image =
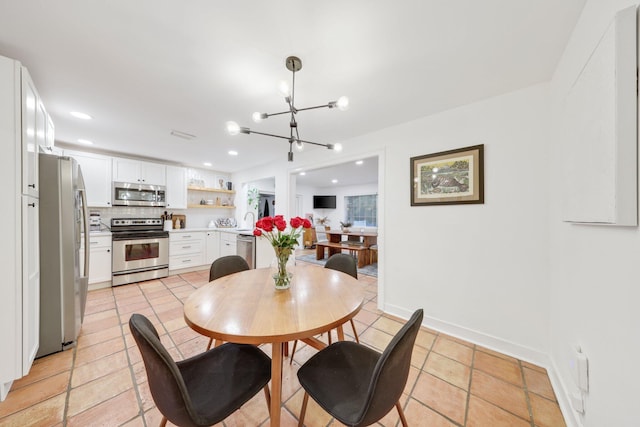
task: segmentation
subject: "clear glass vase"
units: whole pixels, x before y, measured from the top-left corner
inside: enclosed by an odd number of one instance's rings
[[[271,265],[272,276],[274,280],[275,289],[281,290],[288,289],[291,284],[295,262],[292,248],[286,248],[274,247],[274,249],[276,256],[272,262]]]

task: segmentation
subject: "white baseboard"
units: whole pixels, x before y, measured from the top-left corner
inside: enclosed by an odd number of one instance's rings
[[[88,285],[88,291],[92,291],[95,290],[108,288],[112,287],[112,281],[104,281],[106,282],[101,282]]]
[[[4,401],[10,390],[12,386],[13,382],[13,379],[12,381],[5,383],[1,383],[0,386],[0,402]]]
[[[532,364],[543,367],[547,370],[550,381],[566,423],[568,427],[582,427],[582,423],[578,420],[570,403],[566,386],[557,374],[557,370],[548,354],[537,350],[490,335],[425,315],[421,325],[437,331],[481,346]],[[404,319],[409,319],[413,312],[404,308],[386,303],[382,309],[385,313]]]
[[[558,400],[559,405],[564,417],[567,427],[583,427],[583,424],[579,417],[572,407],[569,398],[569,391],[565,384],[557,374],[558,370],[553,360],[551,362],[553,369],[547,369],[549,378],[551,382],[554,392]]]

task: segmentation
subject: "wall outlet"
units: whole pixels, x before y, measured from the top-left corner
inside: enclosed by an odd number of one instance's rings
[[[582,351],[580,346],[570,346],[570,356],[569,361],[571,373],[575,383],[579,389],[587,393],[589,389],[588,372],[588,360],[586,356]]]

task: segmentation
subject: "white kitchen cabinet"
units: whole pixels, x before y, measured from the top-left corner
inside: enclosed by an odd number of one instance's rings
[[[220,232],[220,252],[219,256],[222,257],[222,256],[235,255],[237,254],[237,234],[232,232]]]
[[[175,166],[166,166],[166,207],[173,209],[187,209],[187,186],[186,182],[187,178],[187,172],[186,168]]]
[[[7,231],[0,244],[0,269],[4,277],[0,284],[0,343],[0,400],[4,400],[14,381],[28,374],[39,344],[39,252],[38,219],[39,211],[38,190],[38,114],[48,119],[43,109],[38,110],[38,95],[26,69],[17,61],[0,56],[0,144],[3,148],[3,154],[0,158],[0,197],[3,202],[5,227]]]
[[[206,233],[202,231],[191,232],[186,231],[182,232],[171,232],[169,239],[169,271],[200,266],[205,265],[205,249],[206,251],[205,241]]]
[[[39,344],[40,298],[39,231],[39,202],[37,198],[28,196],[22,196],[22,238],[23,242],[22,249],[22,280],[23,286],[22,293],[23,351],[22,370],[23,376],[27,374],[36,356]]]
[[[121,158],[113,158],[113,181],[121,182],[147,184],[159,185],[166,186],[166,166],[162,164],[147,162]]]
[[[112,278],[112,236],[108,234],[100,235],[90,235],[89,238],[90,249],[89,247],[89,276],[88,281],[89,285],[107,282],[111,282]],[[81,275],[84,275],[84,237],[81,242],[80,257],[80,263]]]
[[[206,259],[205,257],[206,264],[210,264],[218,258],[220,257],[220,232],[216,230],[211,230],[206,232]]]
[[[21,111],[22,135],[21,144],[22,154],[21,159],[22,169],[22,193],[32,196],[38,196],[38,170],[37,166],[38,152],[37,134],[39,122],[43,119],[36,117],[40,114],[38,98],[38,94],[27,70],[22,67],[20,76],[22,93]]]
[[[256,238],[256,268],[262,268],[269,267],[273,261],[275,257],[275,252],[271,244],[266,237],[262,236]]]
[[[53,122],[50,116],[47,115],[45,138],[44,146],[48,149],[52,150],[54,148],[55,138],[55,127]]]
[[[89,153],[65,150],[65,155],[72,157],[79,163],[85,183],[88,207],[111,207],[112,191],[112,161],[111,157]]]

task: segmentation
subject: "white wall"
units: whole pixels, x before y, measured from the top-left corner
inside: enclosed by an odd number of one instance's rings
[[[640,230],[636,227],[617,227],[574,225],[561,222],[561,192],[555,191],[559,183],[551,180],[549,189],[550,199],[550,285],[551,357],[564,390],[555,392],[573,393],[577,391],[569,370],[568,345],[579,344],[589,359],[589,372],[590,390],[585,396],[585,415],[577,417],[578,423],[585,426],[640,426],[636,408],[639,396],[640,373],[638,369],[640,310],[636,307],[640,297],[637,280],[640,275]],[[638,1],[622,0],[588,0],[551,83],[553,122],[553,146],[561,153],[567,146],[562,136],[561,112],[565,96],[578,73],[616,12],[630,5],[636,5]],[[549,171],[562,170],[562,157],[550,155],[549,160]]]
[[[406,317],[416,308],[423,307],[427,324],[538,363],[544,363],[548,345],[548,264],[546,249],[548,245],[547,224],[547,186],[548,100],[547,84],[530,88],[419,120],[365,137],[369,143],[388,143],[385,183],[385,239],[386,287],[385,310]],[[409,157],[477,144],[485,144],[485,204],[410,207]]]

